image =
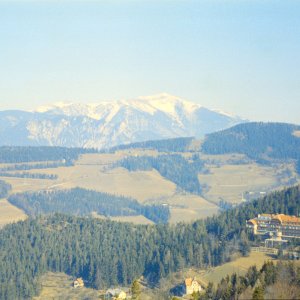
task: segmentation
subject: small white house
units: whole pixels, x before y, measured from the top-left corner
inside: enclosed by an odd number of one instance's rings
[[[186,278],[188,279],[185,279],[185,293],[186,295],[190,295],[194,293],[194,292],[196,293],[202,291],[202,288],[198,281],[194,278],[195,279],[190,278]]]
[[[117,289],[111,289],[107,290],[106,295],[106,297],[117,300],[125,300],[127,296],[127,295],[124,291],[119,288],[115,288]]]
[[[74,288],[83,287],[84,287],[84,283],[82,278],[76,278],[78,279],[74,280],[73,284]]]

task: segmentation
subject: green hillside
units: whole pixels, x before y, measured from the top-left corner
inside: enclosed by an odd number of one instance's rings
[[[188,150],[188,148],[193,140],[193,137],[179,137],[181,138],[176,138],[157,140],[153,140],[142,142],[132,143],[130,144],[117,146],[110,149],[109,148],[109,152],[114,152],[119,150],[134,149],[145,149],[156,150],[160,152],[184,152]]]
[[[79,155],[86,153],[94,153],[98,152],[94,149],[73,148],[42,146],[0,146],[0,163],[13,163],[32,162],[51,161],[64,160],[69,163],[77,159],[78,159]]]
[[[97,289],[115,285],[129,285],[134,279],[144,275],[149,281],[154,283],[171,272],[193,266],[201,268],[219,265],[227,261],[232,253],[236,251],[237,241],[240,241],[241,252],[245,250],[245,241],[241,241],[241,234],[245,229],[245,221],[259,213],[276,212],[298,214],[300,205],[300,192],[299,187],[294,187],[270,195],[261,200],[250,202],[223,213],[218,217],[209,218],[205,221],[199,221],[189,224],[144,226],[78,217],[63,215],[55,215],[33,219],[6,226],[0,233],[0,299],[28,299],[39,292],[40,284],[39,279],[41,275],[48,271],[63,272],[70,275],[83,277],[88,285]]]
[[[300,130],[300,126],[296,125],[281,123],[244,123],[225,130],[208,135],[205,139],[202,145],[202,151],[207,154],[220,154],[237,153],[244,154],[253,159],[261,160],[270,158],[281,159],[299,159],[300,155],[300,139],[295,133]]]

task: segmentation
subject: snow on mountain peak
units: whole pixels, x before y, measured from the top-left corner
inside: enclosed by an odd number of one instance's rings
[[[116,113],[122,107],[128,107],[152,115],[159,111],[169,115],[174,118],[178,118],[177,113],[178,109],[183,111],[188,114],[192,113],[197,109],[201,108],[201,105],[193,103],[175,96],[165,93],[149,96],[143,96],[133,99],[114,101],[104,101],[97,103],[86,103],[60,102],[40,107],[35,111],[40,113],[63,114],[69,116],[86,116],[98,120],[104,116],[108,111]]]
[[[90,103],[59,102],[41,107],[34,111],[23,115],[19,111],[14,114],[8,111],[5,120],[6,131],[0,132],[0,142],[8,144],[20,143],[10,139],[14,135],[15,131],[20,129],[20,135],[26,145],[30,144],[51,145],[73,147],[87,147],[104,148],[126,143],[138,142],[148,140],[190,136],[201,137],[208,133],[227,128],[245,121],[226,113],[204,108],[200,105],[166,93],[156,95],[139,97],[125,100]],[[24,127],[27,131],[27,136],[24,135]],[[10,120],[9,125],[6,120]]]
[[[178,97],[165,93],[161,93],[156,95],[139,97],[138,100],[142,100],[143,101],[157,110],[159,110],[171,115],[173,115],[177,113],[176,109],[180,108],[184,110],[188,113],[191,113],[196,109],[201,107],[202,106],[182,99]]]

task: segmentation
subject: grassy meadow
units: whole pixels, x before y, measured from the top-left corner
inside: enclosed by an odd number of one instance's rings
[[[189,222],[194,220],[217,214],[219,209],[218,204],[220,200],[236,204],[240,203],[244,192],[265,192],[281,188],[288,185],[291,177],[295,178],[295,181],[299,182],[299,176],[295,173],[294,164],[274,164],[270,166],[262,166],[248,160],[242,155],[203,155],[207,172],[199,174],[198,178],[203,187],[203,192],[201,196],[180,191],[174,183],[163,177],[155,170],[130,172],[122,167],[115,168],[114,164],[120,159],[130,156],[150,155],[155,156],[159,153],[154,150],[143,150],[136,149],[118,151],[114,153],[84,154],[75,162],[74,166],[43,169],[33,169],[26,172],[32,173],[53,174],[58,176],[56,180],[43,179],[0,177],[12,185],[12,193],[20,193],[30,191],[66,189],[77,187],[118,195],[131,197],[144,204],[164,204],[169,206],[171,214],[170,223]],[[0,226],[22,219],[26,217],[23,212],[9,204],[6,200],[2,200],[0,207]],[[141,215],[133,217],[115,217],[114,220],[144,224],[153,223]],[[183,153],[187,158],[192,154]]]

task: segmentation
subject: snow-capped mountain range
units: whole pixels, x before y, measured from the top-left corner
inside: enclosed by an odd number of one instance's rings
[[[52,105],[44,106],[30,112],[22,111],[0,111],[0,145],[50,145],[72,147],[83,147],[108,148],[117,145],[142,141],[178,137],[185,137],[190,136],[201,137],[208,133],[227,128],[246,121],[238,117],[222,112],[208,109],[197,104],[164,93],[162,94],[134,99],[89,104],[73,103],[56,103]]]

